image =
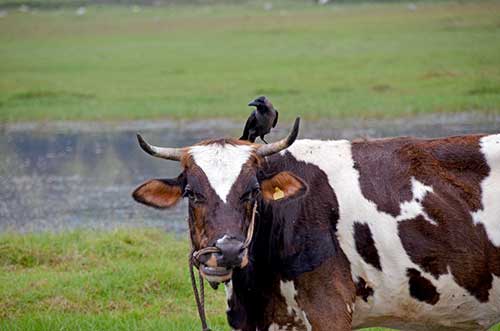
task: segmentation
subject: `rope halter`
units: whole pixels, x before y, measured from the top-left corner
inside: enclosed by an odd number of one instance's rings
[[[221,253],[220,249],[214,246],[206,247],[196,251],[194,249],[192,238],[191,239],[191,244],[192,250],[189,257],[189,266],[191,282],[200,320],[202,327],[202,331],[211,331],[207,324],[205,310],[204,285],[204,280],[200,270],[199,269],[201,256],[206,254]],[[257,211],[257,200],[253,204],[252,214],[245,241],[244,240],[243,249],[248,249],[251,243],[253,237],[255,226],[255,218]],[[198,290],[193,267],[194,265],[198,270],[200,292]]]

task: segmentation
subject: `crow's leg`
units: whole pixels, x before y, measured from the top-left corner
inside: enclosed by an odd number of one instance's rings
[[[269,144],[268,143],[264,138],[264,136],[260,136],[261,140],[264,141],[265,144]]]

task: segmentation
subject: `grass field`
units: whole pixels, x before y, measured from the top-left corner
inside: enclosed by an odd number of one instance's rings
[[[467,111],[500,112],[500,1],[482,1],[417,3],[416,10],[410,10],[407,3],[317,6],[308,1],[275,1],[272,10],[264,10],[262,2],[241,5],[191,6],[170,6],[141,8],[88,6],[84,15],[77,16],[74,8],[22,12],[10,9],[0,19],[0,122],[66,120],[104,120],[218,117],[245,119],[249,110],[245,103],[261,94],[267,94],[282,111],[281,116],[290,120],[298,114],[309,119],[328,117],[368,117],[401,116],[433,112],[458,112]]]
[[[158,330],[169,331],[198,330],[199,324],[190,285],[186,260],[188,249],[187,241],[174,238],[154,229],[135,229],[100,233],[80,231],[58,234],[34,234],[24,235],[0,234],[0,331],[32,330],[41,331],[65,330],[70,331]],[[222,288],[215,292],[207,288],[207,310],[210,323],[214,329],[220,331],[229,330],[225,321],[225,296]],[[490,330],[500,331],[500,325]],[[374,331],[385,329],[370,329]]]
[[[41,234],[22,236],[1,235],[0,243],[0,331],[26,330],[69,330],[198,330],[198,322],[187,269],[188,242],[174,239],[157,230],[124,230],[111,233],[74,232],[57,235]],[[211,324],[219,330],[225,330],[225,298],[223,289],[218,292],[207,290],[208,314]]]

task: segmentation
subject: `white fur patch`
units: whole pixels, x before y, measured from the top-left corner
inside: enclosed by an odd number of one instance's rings
[[[297,317],[301,320],[306,327],[306,331],[311,331],[312,327],[307,317],[305,312],[300,308],[295,298],[297,294],[297,290],[295,288],[293,281],[280,281],[280,290],[281,294],[285,299],[287,306],[287,311],[290,316],[294,312]]]
[[[339,220],[337,226],[337,235],[340,245],[350,262],[352,275],[356,282],[361,276],[374,291],[366,303],[360,297],[356,299],[353,317],[353,328],[369,326],[386,326],[403,329],[425,325],[428,330],[439,330],[441,326],[464,325],[475,331],[479,325],[486,326],[497,320],[500,315],[500,306],[497,299],[481,304],[465,290],[458,285],[450,273],[441,276],[437,280],[411,261],[402,244],[397,223],[421,215],[432,224],[437,224],[423,210],[421,203],[426,194],[433,192],[432,188],[412,178],[412,200],[400,204],[401,213],[396,217],[378,210],[375,203],[365,198],[362,193],[359,181],[359,174],[354,165],[350,142],[345,140],[331,141],[299,140],[287,149],[296,159],[316,165],[326,173],[329,183],[336,194],[339,206]],[[356,221],[369,225],[382,267],[382,272],[365,262],[356,249],[353,231],[353,225]],[[435,286],[440,294],[440,299],[434,306],[410,297],[407,273],[408,268],[416,269]],[[489,223],[488,233],[495,236],[497,228],[493,231],[493,215],[497,215],[496,224],[500,226],[498,218],[500,179],[496,177],[496,186],[486,188],[485,211],[489,216],[480,219],[485,223]],[[500,296],[497,278],[490,292],[490,298]],[[495,152],[498,161],[500,153]],[[492,203],[496,195],[496,203]],[[495,162],[500,167],[500,162]]]
[[[273,323],[269,326],[268,331],[296,331],[294,330],[288,330],[290,329],[286,326],[281,326],[276,323]]]
[[[229,302],[233,294],[233,289],[232,280],[224,284],[226,295],[227,310],[229,310],[230,309],[229,304]]]
[[[482,201],[483,209],[473,213],[474,222],[483,224],[490,240],[496,247],[500,247],[500,134],[483,137],[480,142],[482,152],[490,169],[490,175],[481,183]]]
[[[423,209],[422,202],[427,193],[433,192],[432,187],[426,185],[420,182],[413,177],[411,179],[412,189],[412,193],[413,197],[411,201],[405,201],[400,204],[400,214],[396,218],[397,221],[409,220],[421,215],[428,221],[434,225],[438,224],[428,216]]]
[[[199,146],[194,146],[189,149],[189,153],[193,158],[194,162],[203,170],[211,186],[222,201],[226,203],[227,197],[233,185],[237,179],[241,171],[243,165],[249,160],[253,147],[246,145],[235,145],[227,144],[223,145],[215,143],[214,144]]]

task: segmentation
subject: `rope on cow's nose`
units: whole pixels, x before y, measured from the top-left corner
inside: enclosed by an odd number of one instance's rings
[[[191,252],[189,256],[189,268],[191,281],[199,316],[202,326],[202,331],[211,331],[207,324],[205,311],[204,288],[204,280],[199,267],[200,264],[199,257],[205,254],[220,252],[220,249],[214,246],[208,247],[195,251],[192,238],[191,236]],[[252,215],[247,232],[247,236],[243,245],[243,249],[248,248],[251,243],[253,237],[256,212],[257,212],[257,201],[255,201],[252,211]],[[200,292],[198,290],[193,267],[194,265],[198,269]]]
[[[198,268],[199,268],[200,262],[199,260],[200,256],[211,253],[219,253],[220,251],[220,249],[216,247],[208,247],[195,251],[193,250],[191,255],[193,260],[194,265]]]

